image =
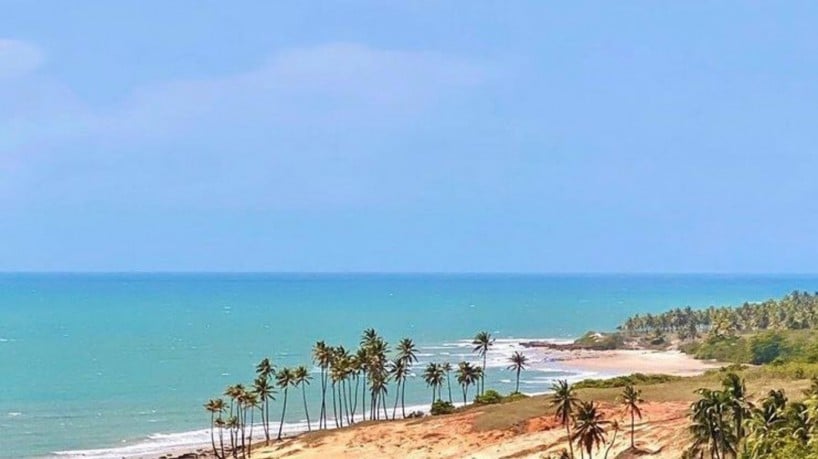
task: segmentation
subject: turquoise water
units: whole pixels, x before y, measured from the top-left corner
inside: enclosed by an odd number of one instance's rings
[[[198,431],[207,427],[209,419],[201,406],[205,400],[219,394],[228,383],[250,382],[254,363],[269,355],[277,365],[308,364],[311,345],[317,340],[354,347],[363,328],[374,327],[392,343],[407,335],[421,346],[421,361],[461,360],[469,351],[463,341],[484,328],[499,338],[572,338],[589,329],[611,329],[631,313],[663,310],[671,307],[721,305],[780,296],[795,289],[818,291],[818,276],[607,275],[535,276],[493,275],[102,274],[0,274],[0,457],[34,457],[94,448],[126,448],[99,452],[100,456],[123,457],[128,451],[204,439]],[[512,386],[502,353],[495,354],[486,385],[508,391]],[[542,392],[559,372],[540,368],[526,373],[522,391]],[[407,404],[428,404],[429,393],[420,381],[412,381],[407,392]],[[305,419],[299,398],[295,398],[286,421],[293,424]],[[308,395],[314,403],[319,387],[316,380]]]

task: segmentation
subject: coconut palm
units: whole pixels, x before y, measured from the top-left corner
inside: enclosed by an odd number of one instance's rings
[[[254,420],[254,413],[256,409],[260,408],[260,401],[257,394],[253,391],[245,392],[242,403],[245,408],[245,418],[249,410],[249,434],[247,446],[247,457],[251,456]]]
[[[308,427],[308,431],[311,431],[311,425],[309,416],[309,412],[307,404],[306,395],[306,386],[309,385],[312,378],[309,373],[309,372],[305,366],[298,366],[294,372],[294,383],[295,387],[301,387],[302,391],[302,396],[304,408],[305,415],[307,419]]]
[[[479,392],[481,396],[485,389],[484,378],[486,369],[487,353],[490,347],[493,345],[494,341],[489,333],[485,331],[478,332],[471,343],[474,345],[473,351],[479,353],[477,354],[481,357],[483,361]]]
[[[449,403],[452,403],[452,394],[451,387],[450,374],[452,370],[452,366],[450,362],[444,362],[442,365],[442,369],[445,374],[447,384],[448,388],[448,393]]]
[[[317,341],[313,348],[313,360],[320,369],[321,391],[321,397],[322,395],[319,417],[319,429],[326,428],[326,406],[327,372],[330,362],[330,354],[328,346],[326,345],[324,341]]]
[[[219,419],[221,419],[221,415],[225,408],[224,400],[220,398],[209,400],[204,406],[206,410],[210,413],[211,417],[211,427],[210,432],[212,448],[216,457],[219,457],[215,442],[215,425],[216,415],[218,414]]]
[[[416,347],[412,340],[408,338],[402,338],[399,342],[396,348],[397,354],[397,358],[409,364],[409,366],[414,363],[418,361],[416,354]]]
[[[395,361],[391,362],[389,371],[392,378],[396,383],[395,404],[394,402],[392,417],[393,421],[396,417],[396,411],[398,402],[400,398],[402,412],[402,417],[406,418],[404,396],[405,390],[405,382],[410,373],[408,362],[398,357]]]
[[[276,383],[279,388],[283,390],[284,395],[283,400],[282,412],[280,421],[280,425],[277,437],[277,440],[281,440],[284,420],[287,405],[288,393],[288,388],[293,385],[295,380],[293,372],[288,368],[284,367],[276,375]]]
[[[641,399],[641,391],[634,388],[635,387],[629,384],[625,386],[621,395],[621,401],[626,415],[630,415],[631,425],[631,441],[630,447],[634,449],[635,417],[642,418],[641,409],[639,405],[645,401]]]
[[[604,420],[595,403],[591,401],[579,403],[576,415],[576,429],[574,434],[572,440],[576,441],[581,450],[586,452],[591,458],[594,447],[599,448],[601,444],[605,441],[605,431],[603,426],[609,422]]]
[[[711,455],[716,459],[723,459],[728,456],[736,455],[737,442],[731,422],[731,400],[728,394],[721,391],[715,391],[707,389],[701,389],[697,391],[701,398],[693,404],[691,408],[693,422],[689,429],[695,439],[690,450],[702,453],[705,450],[709,450]]]
[[[458,382],[461,386],[463,393],[463,400],[464,406],[467,402],[468,386],[475,385],[480,381],[481,375],[481,368],[475,366],[468,362],[463,361],[458,364],[458,368],[456,372],[456,377]]]
[[[238,431],[239,425],[239,421],[237,416],[234,415],[229,417],[225,424],[226,427],[230,430],[231,434],[231,448],[233,458],[237,457],[237,444],[236,437],[233,433]]]
[[[569,445],[570,457],[573,458],[574,456],[570,426],[573,413],[580,401],[575,397],[573,389],[565,380],[558,380],[551,388],[553,392],[550,402],[551,406],[555,408],[555,417],[565,427],[569,441]]]
[[[220,449],[221,455],[217,454],[215,455],[217,459],[223,459],[226,457],[225,454],[223,434],[223,431],[226,426],[225,422],[220,415],[215,421],[215,425],[219,430]]]
[[[744,436],[744,421],[748,416],[751,405],[747,399],[747,393],[745,383],[739,376],[734,373],[728,373],[722,382],[722,385],[725,393],[729,398],[729,404],[732,411],[733,421],[735,428],[735,433],[736,441],[740,442]]]
[[[270,439],[269,430],[269,400],[275,400],[274,396],[275,392],[269,378],[262,375],[259,375],[255,380],[253,386],[253,390],[259,398],[261,410],[262,424],[265,436],[265,443],[269,444]]]
[[[427,385],[432,388],[432,403],[434,403],[436,394],[439,399],[440,386],[442,386],[444,375],[442,368],[438,363],[429,363],[424,370],[423,377]]]
[[[519,351],[515,351],[509,359],[511,363],[507,368],[516,372],[516,387],[515,392],[519,394],[520,377],[521,370],[525,370],[525,365],[527,364],[528,358]]]

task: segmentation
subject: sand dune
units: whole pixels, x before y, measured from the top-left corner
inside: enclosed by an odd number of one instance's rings
[[[294,458],[310,458],[323,459],[339,457],[372,458],[519,458],[539,458],[558,453],[567,446],[565,430],[549,415],[531,418],[504,429],[480,431],[474,422],[483,412],[476,409],[452,415],[421,419],[357,425],[351,428],[297,437],[253,453],[253,459]],[[644,452],[639,457],[677,459],[688,441],[685,433],[688,404],[681,402],[645,403],[643,410],[644,418],[636,423],[636,446]],[[626,451],[631,446],[628,431],[629,423],[618,408],[602,404],[606,419],[617,419],[621,427],[609,451],[608,458],[631,457]],[[602,450],[595,451],[593,458],[602,458],[608,445],[604,445]],[[608,442],[613,438],[613,432],[608,433]]]

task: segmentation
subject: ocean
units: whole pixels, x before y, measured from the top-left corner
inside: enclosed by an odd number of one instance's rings
[[[672,307],[728,305],[779,297],[794,290],[818,291],[817,275],[617,275],[297,274],[32,274],[0,274],[0,457],[123,457],[133,454],[152,454],[175,445],[208,443],[209,416],[201,406],[207,399],[219,396],[227,384],[251,382],[255,363],[267,356],[278,366],[311,365],[311,347],[317,339],[354,349],[364,328],[373,327],[391,343],[410,336],[419,346],[420,367],[431,361],[474,359],[468,341],[479,330],[490,331],[499,340],[490,356],[486,387],[506,392],[513,390],[513,374],[505,370],[507,355],[520,339],[570,339],[590,330],[611,330],[631,313],[658,312]],[[531,393],[546,391],[555,378],[589,376],[564,373],[542,364],[523,373],[521,391]],[[407,383],[407,405],[428,405],[431,394],[419,377]],[[300,429],[305,417],[299,394],[291,398],[286,418],[288,431]],[[316,376],[308,392],[312,420],[318,416],[319,383]]]

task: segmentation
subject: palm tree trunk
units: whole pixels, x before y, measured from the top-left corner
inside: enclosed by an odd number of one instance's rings
[[[570,431],[570,425],[571,424],[567,423],[565,425],[567,433],[568,440],[569,446],[570,456],[572,459],[574,458],[574,454],[572,441]]]
[[[221,456],[217,455],[217,459],[223,459],[226,457],[225,454],[223,436],[223,428],[221,425],[219,428],[220,448],[221,452]]]
[[[634,414],[632,410],[631,412],[631,449],[635,448],[634,447]]]
[[[366,419],[366,403],[367,381],[367,376],[365,372],[363,374],[363,378],[362,403],[362,417],[365,421]]]
[[[356,374],[355,377],[355,396],[351,398],[353,399],[352,406],[352,422],[355,422],[355,412],[358,411],[358,388],[361,384],[361,377]]]
[[[400,381],[398,381],[396,390],[395,395],[395,402],[393,407],[392,420],[396,420],[396,411],[399,400],[400,385]]]
[[[215,456],[219,456],[218,455],[215,443],[214,430],[215,412],[211,412],[211,428],[210,430],[211,442],[214,453]]]
[[[446,376],[448,388],[449,402],[452,403],[452,395],[450,379],[448,374],[447,372],[447,376]]]
[[[467,386],[465,385],[463,385],[463,402],[464,406],[466,405],[467,397]]]
[[[333,380],[331,387],[332,393],[332,401],[334,417],[334,421],[336,425],[336,429],[340,427],[339,422],[337,411],[336,394],[336,384]]]
[[[607,459],[609,453],[616,439],[617,434],[619,429],[615,429],[617,430],[614,430],[614,434],[610,443],[607,447],[603,459]]]
[[[483,370],[481,376],[481,384],[480,395],[483,395],[485,388],[486,363],[487,353],[487,348],[485,353],[484,351],[483,358]]]
[[[518,366],[516,373],[516,387],[515,392],[518,393],[519,393],[520,376],[520,372],[521,370]]]
[[[381,398],[382,400],[382,406],[384,414],[384,419],[386,420],[390,419],[388,417],[387,404],[386,395],[385,392]]]
[[[277,440],[281,440],[283,427],[283,423],[286,410],[288,393],[288,389],[286,386],[284,389],[284,398],[283,402],[282,413],[280,421],[280,425],[278,433]]]
[[[251,406],[250,415],[250,430],[248,442],[248,449],[247,454],[249,458],[251,455],[252,443],[253,431],[254,411],[254,410]]]
[[[264,425],[265,437],[265,445],[269,445],[270,440],[269,431],[269,398],[265,397],[265,407],[264,412],[262,415],[263,418],[262,421]]]
[[[326,429],[326,402],[325,404],[326,396],[326,387],[327,385],[325,368],[321,367],[321,376],[322,394],[322,398],[320,411],[319,416],[319,431],[322,427]]]
[[[302,395],[304,407],[305,415],[307,419],[308,425],[308,432],[311,431],[311,425],[310,421],[308,408],[306,398],[305,386],[302,382]]]
[[[401,400],[402,416],[405,420],[406,417],[405,410],[405,389],[406,379],[403,379],[400,390],[401,390]]]

